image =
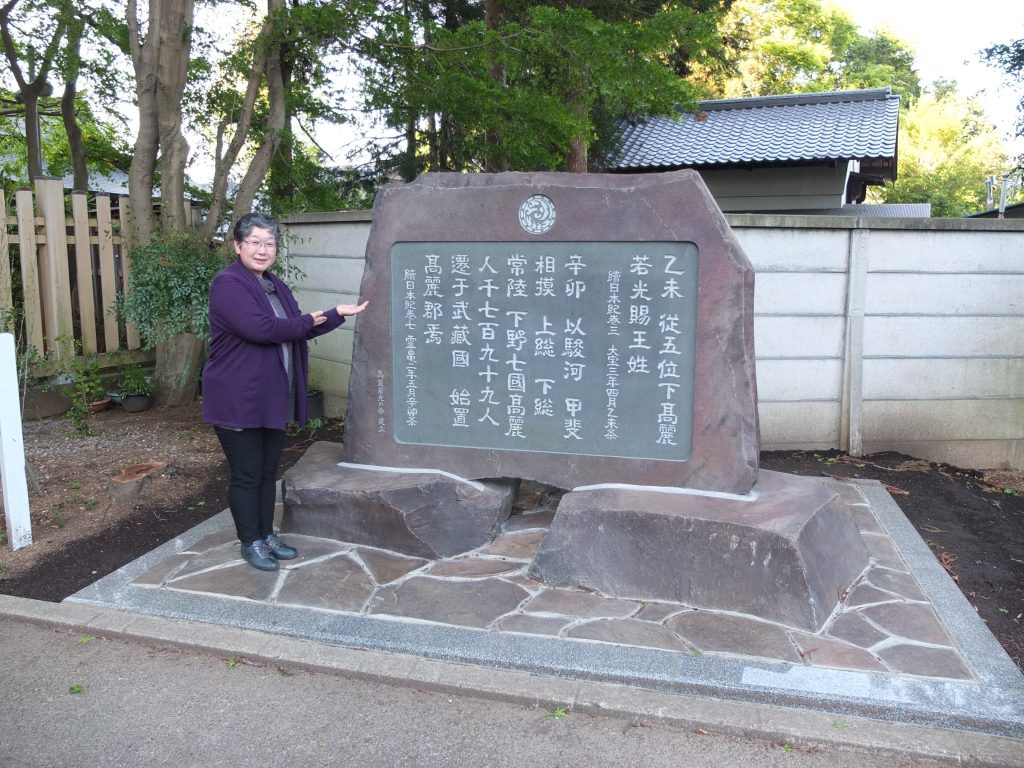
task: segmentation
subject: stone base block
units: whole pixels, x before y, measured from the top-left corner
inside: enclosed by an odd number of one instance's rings
[[[517,486],[517,481],[470,482],[457,480],[438,474],[339,467],[343,447],[339,443],[319,442],[311,446],[300,461],[284,474],[282,531],[363,544],[414,556],[433,559],[451,557],[490,543],[510,513]]]
[[[601,488],[569,492],[562,498],[550,529],[530,567],[530,575],[549,585],[590,589],[612,597],[677,602],[696,607],[745,613],[812,631],[820,629],[843,594],[868,565],[869,556],[856,527],[838,495],[813,479],[762,470],[751,494],[744,497],[721,497],[626,488]]]

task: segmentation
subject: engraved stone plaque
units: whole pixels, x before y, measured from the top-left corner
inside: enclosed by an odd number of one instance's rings
[[[391,325],[393,329],[392,370],[400,374],[401,386],[393,388],[394,437],[400,443],[681,461],[691,457],[698,249],[690,242],[615,243],[559,242],[533,243],[432,242],[394,244],[391,253]]]
[[[444,470],[468,478],[505,477],[531,479],[565,488],[601,483],[627,483],[746,493],[756,481],[758,446],[752,329],[754,272],[698,174],[682,171],[653,175],[556,174],[426,174],[410,184],[387,186],[377,195],[361,294],[371,304],[357,322],[344,450],[345,461],[389,467]]]

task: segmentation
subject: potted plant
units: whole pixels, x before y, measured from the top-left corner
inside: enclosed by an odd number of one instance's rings
[[[184,405],[194,400],[203,355],[203,341],[208,335],[208,303],[210,284],[216,273],[228,263],[226,252],[188,233],[164,230],[156,233],[147,245],[134,248],[129,253],[130,270],[127,291],[119,299],[117,310],[120,317],[136,326],[145,346],[156,350],[156,363],[152,378],[152,394],[157,405]]]
[[[131,363],[123,368],[120,372],[118,383],[118,393],[123,410],[130,413],[144,411],[150,407],[152,390],[152,376],[135,363]]]

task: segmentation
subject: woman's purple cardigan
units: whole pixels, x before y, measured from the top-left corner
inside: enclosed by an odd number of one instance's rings
[[[256,276],[237,260],[217,274],[212,282],[209,302],[210,338],[209,356],[202,371],[203,420],[214,425],[237,429],[261,427],[284,430],[287,426],[289,387],[280,344],[288,342],[292,344],[296,399],[295,414],[300,425],[306,422],[306,392],[308,376],[308,340],[334,330],[345,321],[334,307],[325,312],[326,322],[314,327],[311,314],[302,314],[291,292],[281,279],[269,272],[265,274],[274,284],[287,318],[277,318],[268,296]]]

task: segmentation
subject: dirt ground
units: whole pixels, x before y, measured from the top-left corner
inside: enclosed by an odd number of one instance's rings
[[[25,422],[25,448],[32,475],[29,487],[34,543],[13,553],[5,535],[0,551],[0,592],[57,602],[226,508],[226,465],[214,432],[201,421],[197,405],[129,414],[116,407],[91,417],[92,436],[78,437],[65,419]],[[896,453],[883,453],[855,459],[837,452],[786,451],[762,453],[762,468],[811,476],[856,477],[880,480],[1012,658],[1024,670],[1024,472],[1004,470],[981,472],[933,464]],[[329,420],[320,428],[288,435],[281,471],[295,463],[309,445],[318,440],[340,441],[342,422]],[[159,463],[141,482],[123,484],[111,481],[126,468],[146,462]]]

